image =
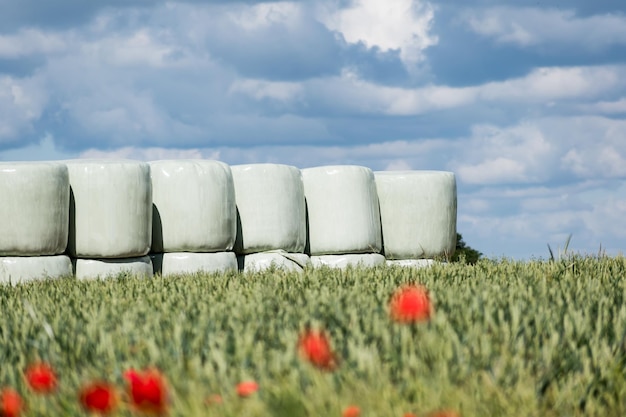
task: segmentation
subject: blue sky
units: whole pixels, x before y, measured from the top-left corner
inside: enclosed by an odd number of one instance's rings
[[[516,1],[492,0],[332,0],[277,2],[248,1],[60,0],[53,2],[0,0],[0,160],[38,160],[99,157],[120,157],[144,160],[203,157],[233,164],[265,162],[290,164],[302,168],[332,164],[355,164],[377,169],[435,169],[455,172],[458,186],[458,229],[467,243],[490,257],[548,258],[548,243],[556,250],[572,234],[570,249],[595,255],[600,248],[612,255],[623,253],[626,243],[626,4],[621,0]]]

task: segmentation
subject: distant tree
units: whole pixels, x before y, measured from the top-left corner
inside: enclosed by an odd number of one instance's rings
[[[471,264],[475,264],[480,258],[483,254],[479,251],[470,247],[464,242],[461,233],[456,234],[457,239],[456,244],[456,249],[454,255],[451,260],[453,262],[459,262],[463,257],[466,263]]]

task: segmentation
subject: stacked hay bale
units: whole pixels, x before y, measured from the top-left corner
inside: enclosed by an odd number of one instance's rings
[[[68,238],[69,195],[70,191],[67,167],[63,164],[51,162],[12,162],[0,164],[0,283],[18,283],[35,279],[56,278],[72,275],[72,266],[69,258],[63,254],[66,249]]]
[[[245,271],[261,271],[272,266],[289,271],[302,271],[310,263],[310,259],[304,252],[306,241],[306,213],[303,184],[300,170],[292,166],[276,164],[250,164],[232,166],[238,217],[237,238],[235,244],[235,251],[238,255],[239,269]]]
[[[152,195],[149,164],[140,162],[125,160],[72,160],[66,162],[69,175],[70,191],[70,204],[68,253],[72,257],[76,278],[83,279],[113,276],[123,272],[138,276],[151,277],[153,273],[151,260],[147,255],[151,245]]]
[[[303,169],[302,174],[307,205],[309,238],[308,248],[313,266],[326,266],[340,268],[348,266],[375,266],[385,263],[385,258],[380,253],[382,248],[380,215],[374,173],[367,167],[345,165],[347,166],[327,166]]]
[[[433,259],[448,258],[454,253],[456,242],[457,197],[455,176],[451,171],[372,171],[365,167],[344,165],[299,169],[292,166],[276,164],[250,164],[230,167],[222,162],[205,160],[169,160],[146,163],[126,160],[73,160],[61,162],[0,163],[0,282],[15,283],[32,279],[53,278],[72,274],[72,266],[77,279],[111,276],[124,271],[136,276],[169,275],[199,272],[258,271],[274,266],[290,271],[302,271],[307,265],[338,267],[389,264],[416,267],[433,264]]]
[[[383,241],[383,251],[388,264],[419,267],[429,265],[437,258],[447,259],[453,255],[456,245],[456,232],[457,200],[455,176],[452,172],[438,171],[380,171],[375,173],[376,186],[379,199]]]
[[[229,166],[219,161],[201,160],[165,160],[150,162],[153,199],[152,258],[155,272],[165,276],[177,274],[201,272],[220,272],[237,271],[237,258],[232,250],[236,235],[236,217],[235,194],[231,170]]]

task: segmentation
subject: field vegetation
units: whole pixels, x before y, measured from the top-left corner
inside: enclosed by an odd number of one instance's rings
[[[122,401],[127,369],[157,369],[167,381],[168,416],[341,416],[349,406],[356,406],[362,416],[426,416],[438,411],[466,417],[503,416],[625,416],[626,410],[626,261],[624,257],[570,256],[526,262],[480,259],[475,264],[455,263],[420,269],[393,267],[342,270],[318,269],[299,274],[274,271],[252,274],[198,274],[166,278],[141,279],[123,275],[106,280],[76,281],[70,278],[0,287],[0,386],[16,389],[26,404],[24,415],[68,416],[84,414],[76,393],[89,381],[104,379],[120,389]],[[406,284],[419,284],[427,288],[434,308],[430,319],[412,323],[394,321],[388,308],[393,292]],[[300,355],[297,344],[306,329],[322,330],[326,334],[335,356],[332,368],[315,366]],[[56,372],[59,387],[51,394],[35,393],[28,385],[23,371],[34,362],[48,362]],[[255,382],[247,397],[238,395],[236,386],[243,382]],[[137,411],[123,404],[113,410],[111,415],[133,415]]]

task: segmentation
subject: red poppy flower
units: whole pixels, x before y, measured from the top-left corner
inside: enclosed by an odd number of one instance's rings
[[[25,373],[25,376],[28,384],[32,390],[38,393],[49,393],[55,390],[57,386],[57,377],[52,367],[48,364],[43,362],[34,364],[28,367]]]
[[[246,397],[250,396],[256,392],[258,391],[259,387],[257,383],[253,381],[243,381],[245,382],[240,382],[236,387],[237,394],[241,397]]]
[[[4,388],[0,393],[0,416],[5,417],[18,417],[23,410],[23,402],[21,397],[18,392],[10,388]]]
[[[390,314],[392,319],[399,322],[406,323],[425,321],[430,320],[433,310],[432,304],[427,289],[421,286],[406,286],[397,290],[392,296],[390,304]]]
[[[407,413],[406,414],[405,412],[404,417],[417,417],[417,415],[413,413],[409,412]]]
[[[117,404],[117,399],[114,387],[110,383],[97,381],[85,385],[79,392],[79,400],[83,407],[88,411],[104,414],[111,412]]]
[[[299,336],[298,347],[301,356],[315,366],[321,369],[331,371],[337,367],[336,355],[332,351],[329,340],[325,333],[321,331],[308,330]]]
[[[141,372],[131,369],[124,372],[124,377],[127,381],[129,385],[129,396],[133,405],[141,411],[157,414],[161,414],[165,412],[167,407],[167,385],[164,377],[158,370],[150,369]]]
[[[359,407],[355,405],[350,405],[343,410],[342,417],[358,417],[361,415],[361,411]]]

